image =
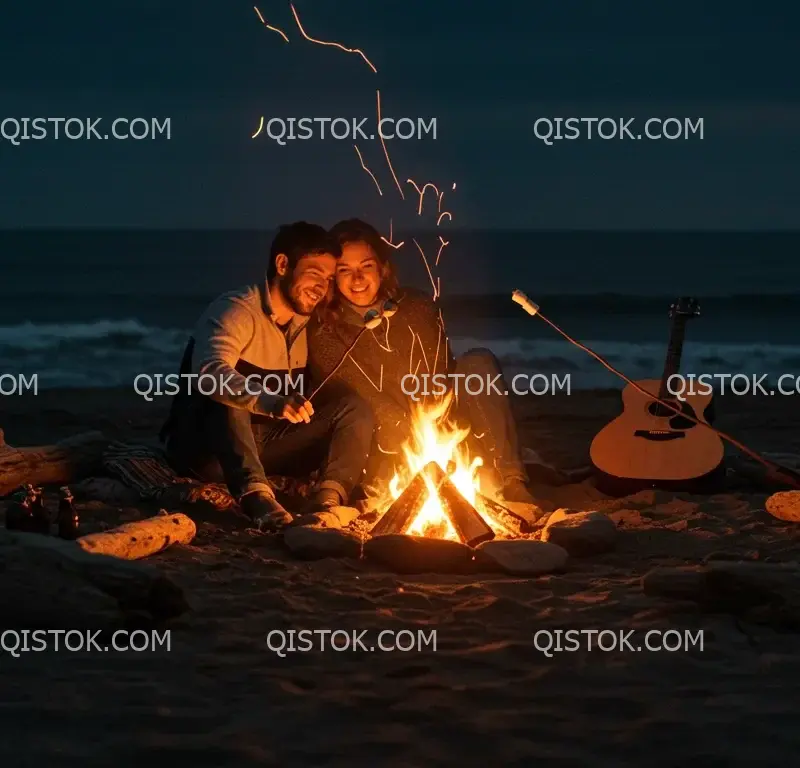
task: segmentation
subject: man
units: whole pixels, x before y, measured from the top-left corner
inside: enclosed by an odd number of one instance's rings
[[[376,419],[375,444],[367,474],[379,483],[387,480],[393,469],[392,454],[403,456],[401,446],[408,439],[414,381],[420,381],[419,393],[443,394],[422,381],[422,374],[458,374],[463,385],[464,376],[477,375],[484,382],[493,381],[496,389],[473,395],[465,393],[463,386],[456,392],[457,400],[453,414],[457,420],[468,423],[471,429],[467,444],[471,455],[480,455],[488,468],[481,485],[493,485],[497,496],[513,504],[513,510],[532,524],[543,515],[526,486],[528,480],[519,452],[517,435],[499,362],[489,350],[473,349],[456,361],[451,354],[439,310],[429,296],[419,291],[399,288],[390,256],[391,251],[378,232],[368,223],[353,218],[335,225],[329,233],[338,241],[342,254],[336,266],[336,295],[323,321],[314,324],[309,337],[310,370],[315,379],[329,374],[364,325],[363,317],[370,309],[380,309],[388,299],[396,302],[398,312],[376,329],[365,332],[347,359],[335,374],[334,381],[369,400]],[[417,372],[418,379],[410,381],[407,374]]]
[[[225,482],[244,513],[260,527],[275,530],[291,522],[293,517],[278,503],[267,475],[294,475],[321,468],[321,481],[305,513],[346,503],[362,477],[373,435],[373,417],[368,403],[351,393],[313,405],[290,384],[300,381],[307,362],[306,326],[314,310],[327,298],[341,249],[322,227],[304,222],[282,227],[272,243],[266,282],[235,290],[216,299],[201,316],[186,349],[181,366],[182,382],[194,374],[205,378],[177,396],[161,435],[175,469],[209,482]]]

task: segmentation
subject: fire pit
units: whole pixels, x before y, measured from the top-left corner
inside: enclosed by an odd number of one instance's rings
[[[337,508],[357,515],[340,522],[343,529],[337,529],[336,515],[332,514],[334,530],[321,520],[318,527],[301,526],[291,528],[284,534],[284,544],[298,557],[311,560],[330,557],[363,559],[400,573],[413,574],[435,572],[469,574],[500,571],[518,576],[534,576],[562,571],[569,555],[563,547],[546,540],[543,531],[528,535],[522,530],[525,521],[481,490],[479,469],[483,464],[481,456],[470,458],[466,441],[471,429],[454,426],[448,418],[451,399],[446,398],[433,404],[416,407],[412,417],[411,437],[403,447],[404,460],[384,490],[375,497],[371,506],[373,512],[362,516],[360,520],[370,519],[371,529],[361,527],[357,509]],[[617,534],[615,525],[604,518],[611,534]],[[375,512],[380,516],[373,524]]]
[[[469,428],[458,428],[447,422],[452,399],[451,394],[433,405],[416,407],[412,415],[412,436],[403,448],[405,461],[391,479],[387,493],[374,506],[383,514],[369,533],[372,537],[395,534],[402,534],[457,541],[472,547],[496,538],[511,538],[519,535],[521,521],[498,503],[481,493],[478,470],[484,464],[481,456],[470,459],[465,442],[470,432]]]

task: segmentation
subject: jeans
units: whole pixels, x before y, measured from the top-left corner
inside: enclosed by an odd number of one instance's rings
[[[269,490],[268,475],[301,476],[320,468],[320,487],[336,490],[345,503],[362,480],[373,436],[374,420],[368,403],[356,395],[348,394],[318,403],[310,423],[293,424],[285,420],[255,417],[248,411],[232,408],[199,395],[185,421],[169,437],[167,451],[176,469],[208,482],[224,482],[235,499],[252,491]]]
[[[456,360],[456,373],[465,375],[458,379],[457,401],[452,412],[458,421],[468,423],[471,431],[466,441],[470,456],[482,456],[485,467],[493,468],[499,476],[501,486],[512,480],[527,482],[528,478],[521,459],[517,431],[507,395],[502,393],[511,391],[502,375],[500,363],[489,349],[476,348],[469,351]],[[468,383],[465,376],[478,376],[481,382],[479,387],[473,380]],[[489,389],[488,382],[494,382],[493,388]]]

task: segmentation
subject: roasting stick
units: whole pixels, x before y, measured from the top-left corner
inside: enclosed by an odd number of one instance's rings
[[[310,395],[308,401],[312,400],[339,369],[355,347],[362,336],[368,330],[373,330],[377,328],[385,321],[392,317],[397,312],[397,307],[395,303],[391,301],[386,301],[381,310],[372,309],[367,312],[364,317],[364,326],[361,328],[353,341],[344,353],[336,365]]]
[[[795,488],[800,489],[800,475],[792,470],[770,461],[766,459],[733,437],[692,416],[670,403],[647,391],[620,371],[616,369],[601,356],[586,346],[571,337],[557,325],[542,314],[538,305],[533,302],[521,290],[515,290],[512,295],[512,300],[519,305],[531,316],[537,316],[568,341],[594,358],[610,371],[642,394],[662,405],[676,414],[688,419],[697,425],[708,428],[714,432],[721,438],[727,441],[775,474],[780,479]]]

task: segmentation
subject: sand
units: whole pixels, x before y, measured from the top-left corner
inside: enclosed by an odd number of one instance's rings
[[[693,604],[645,596],[640,578],[655,566],[701,563],[711,557],[796,563],[800,554],[800,525],[778,521],[763,511],[766,494],[746,490],[707,497],[649,492],[609,501],[585,485],[535,489],[545,505],[606,510],[620,526],[619,546],[611,553],[573,562],[568,573],[529,579],[504,576],[396,576],[354,561],[294,562],[271,537],[248,531],[236,519],[199,521],[196,541],[149,559],[185,588],[194,610],[171,624],[170,648],[138,653],[31,652],[16,658],[0,651],[0,763],[4,766],[137,766],[153,760],[198,766],[292,765],[304,766],[604,765],[680,766],[783,765],[794,758],[800,741],[796,725],[800,663],[796,634],[701,610]],[[153,437],[168,402],[146,403],[129,392],[70,391],[4,399],[1,424],[11,445],[46,443],[91,428],[131,441]],[[618,411],[619,394],[606,392],[516,400],[523,442],[562,468],[585,465],[591,436]],[[800,453],[800,413],[790,397],[760,398],[726,397],[719,402],[719,426],[759,450]],[[278,655],[267,647],[269,632],[293,629],[363,630],[375,652],[319,650]],[[635,631],[628,641],[644,650],[574,650],[545,655],[542,630]],[[380,652],[376,640],[382,630],[436,631],[436,649]],[[80,508],[87,525],[114,524],[146,514],[141,508],[114,508],[94,502]],[[649,630],[690,632],[686,646],[670,652],[643,649]],[[674,632],[665,641],[678,646]],[[703,631],[703,648],[694,642]]]

